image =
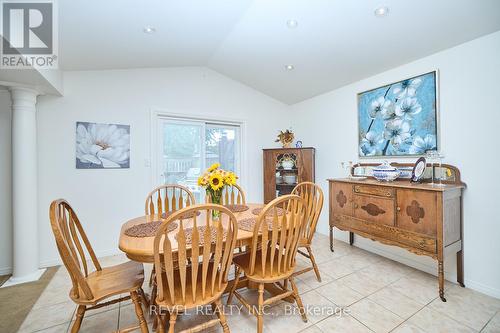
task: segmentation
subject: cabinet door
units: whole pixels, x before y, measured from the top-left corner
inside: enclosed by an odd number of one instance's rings
[[[394,226],[395,216],[394,211],[394,207],[395,203],[393,199],[389,198],[385,198],[376,196],[362,195],[354,195],[353,200],[354,217],[373,223]]]
[[[332,210],[331,213],[335,214],[339,214],[343,215],[352,216],[352,185],[339,182],[330,182],[330,196],[331,204],[330,206]]]
[[[303,182],[307,181],[311,182],[315,182],[315,153],[314,149],[303,148],[305,149],[298,149],[296,152],[298,157],[297,164],[298,169],[299,173],[299,182]]]
[[[398,189],[397,192],[397,226],[400,228],[411,231],[428,235],[435,236],[437,228],[436,220],[437,214],[437,194],[433,192]]]
[[[264,181],[263,185],[264,189],[264,201],[266,204],[273,200],[276,196],[276,176],[275,178],[276,170],[276,166],[275,155],[273,151],[264,151],[263,159],[264,177]]]

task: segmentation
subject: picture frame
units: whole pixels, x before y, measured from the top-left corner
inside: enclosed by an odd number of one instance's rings
[[[413,157],[424,155],[427,150],[440,150],[439,123],[439,72],[435,70],[423,74],[417,75],[368,90],[357,94],[358,128],[358,157],[363,158]]]
[[[75,131],[75,165],[76,169],[130,169],[130,125],[97,123],[77,121]]]

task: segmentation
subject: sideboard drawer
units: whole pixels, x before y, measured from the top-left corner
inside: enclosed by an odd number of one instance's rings
[[[392,188],[381,186],[358,185],[354,185],[354,193],[361,194],[373,195],[385,197],[389,198],[393,198],[394,196],[394,189]]]
[[[394,226],[395,217],[394,208],[395,204],[393,199],[375,196],[361,195],[353,195],[353,203],[354,217],[373,223]]]

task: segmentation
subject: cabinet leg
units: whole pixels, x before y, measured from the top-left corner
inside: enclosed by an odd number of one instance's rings
[[[353,232],[349,232],[349,244],[352,246],[354,242],[354,234]]]
[[[334,252],[334,241],[333,226],[330,226],[330,235],[329,233],[330,241],[330,248],[331,252]]]
[[[458,284],[462,287],[465,287],[464,282],[464,271],[463,262],[464,264],[463,257],[463,250],[459,250],[461,251],[457,252],[457,280]]]
[[[439,261],[438,262],[438,271],[439,289],[439,295],[442,301],[445,302],[446,302],[446,298],[444,296],[444,270],[443,261],[441,260]]]

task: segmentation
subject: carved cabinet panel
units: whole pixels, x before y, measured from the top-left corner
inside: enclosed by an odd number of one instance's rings
[[[435,236],[437,232],[437,222],[436,218],[437,208],[437,195],[435,192],[425,191],[418,191],[402,189],[397,189],[397,225],[399,228],[432,236]]]
[[[354,195],[353,204],[354,213],[354,217],[370,222],[378,224],[382,224],[392,226],[394,225],[394,199],[373,196],[359,195]]]
[[[352,185],[348,184],[334,184],[336,185],[330,184],[330,195],[332,198],[332,202],[331,209],[340,214],[351,215],[353,207],[352,204]]]

